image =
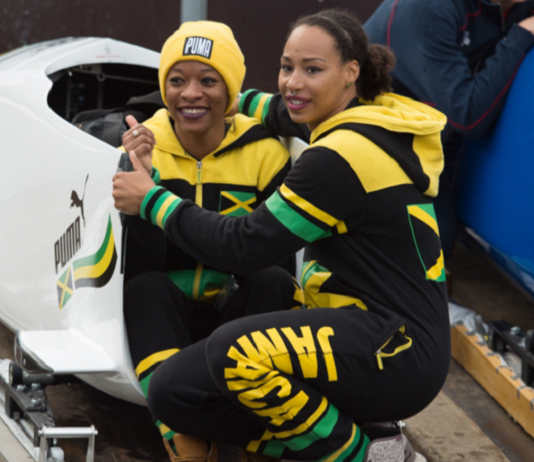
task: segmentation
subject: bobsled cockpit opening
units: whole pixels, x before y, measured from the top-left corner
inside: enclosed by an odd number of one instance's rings
[[[102,109],[111,109],[123,106],[132,97],[144,95],[158,90],[158,69],[137,65],[106,63],[99,64],[84,64],[60,70],[48,76],[53,84],[48,96],[48,105],[55,113],[70,122],[78,113],[89,110]]]

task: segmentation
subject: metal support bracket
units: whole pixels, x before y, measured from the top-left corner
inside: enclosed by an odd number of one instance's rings
[[[3,402],[0,401],[0,417],[27,451],[33,459],[39,462],[55,462],[63,460],[63,452],[55,443],[57,439],[89,438],[86,462],[94,462],[95,456],[95,438],[97,432],[94,426],[88,427],[55,427],[55,421],[46,394],[46,385],[65,383],[73,383],[78,380],[72,376],[55,376],[47,374],[28,374],[20,369],[17,365],[8,360],[0,359],[0,390],[3,395]]]
[[[47,462],[48,452],[48,439],[65,439],[88,438],[88,446],[86,458],[86,462],[94,462],[95,454],[95,437],[98,433],[93,425],[90,427],[43,427],[39,432],[40,442],[38,462]]]
[[[504,353],[508,346],[514,353],[518,355],[521,360],[521,378],[528,387],[534,386],[534,330],[529,330],[525,333],[520,330],[518,326],[514,326],[504,321],[493,321],[488,324],[489,328],[489,345],[492,350],[498,353]]]
[[[5,391],[5,412],[8,417],[19,423],[23,431],[31,441],[34,447],[39,447],[39,430],[43,427],[51,426],[54,427],[55,423],[51,409],[47,399],[45,391],[40,384],[24,385],[18,385],[15,387],[1,380],[3,386]]]

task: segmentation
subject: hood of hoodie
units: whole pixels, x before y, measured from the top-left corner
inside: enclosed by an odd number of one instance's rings
[[[396,94],[387,93],[377,97],[373,102],[361,100],[356,107],[351,107],[339,113],[317,126],[311,134],[311,145],[336,130],[351,129],[361,134],[377,145],[389,155],[393,157],[418,188],[426,195],[433,197],[437,195],[440,175],[444,166],[441,132],[447,123],[447,119],[445,115],[427,105]],[[403,142],[395,142],[395,133],[408,135],[402,137]],[[406,144],[406,139],[410,141],[409,145]]]
[[[273,137],[260,123],[257,119],[247,117],[241,114],[236,114],[235,116],[226,118],[226,122],[228,126],[225,136],[218,147],[214,151],[207,155],[216,157],[235,148],[263,139]],[[155,113],[153,117],[143,123],[148,128],[155,133],[157,133],[157,149],[178,157],[185,157],[190,159],[193,157],[186,152],[180,143],[177,137],[172,124],[170,114],[167,109],[160,109]]]

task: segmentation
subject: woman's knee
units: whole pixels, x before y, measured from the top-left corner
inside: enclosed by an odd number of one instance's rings
[[[262,287],[274,287],[278,286],[285,287],[294,287],[294,279],[288,271],[278,266],[273,266],[248,276],[243,280],[243,284],[252,285],[259,285]]]
[[[248,296],[248,302],[247,315],[265,313],[275,311],[279,311],[291,308],[304,298],[297,295],[300,290],[293,277],[285,269],[274,266],[249,276],[243,280],[241,288]]]

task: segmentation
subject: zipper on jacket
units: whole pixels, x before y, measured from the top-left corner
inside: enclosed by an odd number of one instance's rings
[[[202,161],[197,161],[196,177],[196,181],[195,202],[198,206],[202,207],[203,201],[202,175]],[[203,264],[201,262],[197,262],[197,266],[196,268],[193,288],[193,292],[192,296],[193,300],[199,300],[200,285],[203,268]]]
[[[203,200],[202,193],[202,163],[201,161],[197,161],[196,180],[196,186],[195,203],[201,207],[202,207],[202,198]]]

